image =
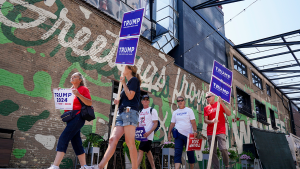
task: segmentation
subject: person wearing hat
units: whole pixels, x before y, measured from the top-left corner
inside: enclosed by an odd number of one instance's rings
[[[154,131],[156,128],[158,124],[158,115],[157,111],[153,108],[149,107],[149,103],[150,103],[149,99],[150,99],[148,95],[144,95],[142,96],[142,100],[141,102],[143,106],[143,110],[140,112],[139,117],[139,127],[144,127],[146,133],[142,136],[147,137],[148,141],[141,141],[139,147],[138,164],[140,164],[142,160],[144,152],[146,152],[149,161],[152,169],[155,169],[155,166],[152,153],[151,152],[151,146],[153,139],[154,135]]]

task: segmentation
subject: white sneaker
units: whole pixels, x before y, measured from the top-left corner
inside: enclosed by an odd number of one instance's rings
[[[94,169],[94,167],[92,166],[83,166],[79,169]]]
[[[52,166],[47,169],[59,169],[59,167],[58,166],[50,165]]]

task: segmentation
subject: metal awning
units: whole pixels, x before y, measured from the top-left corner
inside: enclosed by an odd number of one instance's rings
[[[240,1],[244,1],[242,0],[208,0],[200,4],[193,6],[192,9],[195,10],[206,8],[216,6],[218,6],[231,3]]]
[[[263,73],[275,86],[274,87],[279,90],[290,100],[299,107],[300,103],[300,44],[300,29],[293,31],[273,36],[233,46],[235,49],[239,49],[250,62],[255,65],[259,72]]]

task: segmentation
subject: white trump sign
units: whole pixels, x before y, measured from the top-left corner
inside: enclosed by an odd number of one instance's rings
[[[55,109],[66,110],[73,110],[73,104],[74,96],[72,92],[72,89],[53,89],[54,98],[55,102]]]

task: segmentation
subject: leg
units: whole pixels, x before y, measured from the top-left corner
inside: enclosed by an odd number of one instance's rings
[[[139,150],[138,159],[138,167],[140,165],[143,158],[143,156],[144,152],[141,150]]]
[[[104,167],[110,159],[114,153],[118,142],[120,138],[121,138],[124,133],[124,128],[120,126],[116,126],[113,131],[111,136],[109,140],[109,145],[107,149],[103,158],[99,164],[99,169],[103,169]]]
[[[81,166],[87,165],[86,164],[86,162],[85,153],[82,154],[77,156],[79,160]]]
[[[214,147],[212,159],[212,163],[214,167],[214,169],[219,169],[219,162],[217,154],[217,141],[215,138]],[[210,147],[211,147],[212,137],[213,136],[208,136],[209,146]]]
[[[226,168],[227,167],[229,166],[229,161],[228,150],[226,149],[222,150],[221,149],[222,159],[223,157],[223,162]]]
[[[180,169],[180,167],[181,163],[175,163],[175,169]]]
[[[194,163],[196,162],[195,158],[195,154],[194,151],[187,151],[188,161],[188,162],[190,165],[190,169],[193,169],[194,167]],[[185,137],[184,141],[184,145],[187,145],[187,138],[188,137],[184,136]]]
[[[229,166],[229,159],[228,152],[226,146],[226,135],[224,134],[219,134],[215,136],[217,137],[216,138],[218,141],[218,145],[220,150],[222,154],[223,160],[223,162],[226,168],[227,167]]]
[[[81,166],[82,166],[86,165],[86,161],[84,149],[82,145],[82,141],[80,136],[80,132],[79,130],[71,140],[72,146],[79,160]]]
[[[152,153],[150,150],[147,154],[148,159],[150,163],[152,169],[155,169],[155,165]]]
[[[85,121],[82,119],[80,115],[76,115],[75,118],[68,122],[66,127],[62,133],[58,141],[57,148],[56,147],[57,154],[53,165],[58,166],[59,166],[65,154],[69,143],[71,139],[73,139],[74,136],[77,135],[80,130],[84,124]],[[81,142],[80,134],[81,133],[79,133],[79,138]],[[82,142],[80,146],[82,147]],[[84,153],[84,152],[85,151],[81,152]],[[74,146],[73,147],[74,149]],[[82,149],[83,151],[83,148]]]
[[[181,159],[182,153],[184,142],[184,137],[186,136],[184,136],[179,133],[178,132],[178,136],[175,140],[175,155],[174,157],[175,169],[179,169],[181,164]]]
[[[54,163],[53,164],[53,165],[58,166],[59,166],[65,154],[66,153],[62,152],[57,151],[57,152]]]
[[[125,140],[127,145],[129,149],[131,161],[132,167],[132,169],[136,169],[138,168],[137,157],[137,151],[135,143],[135,129],[136,127],[132,125],[126,125],[128,126],[124,126]]]

